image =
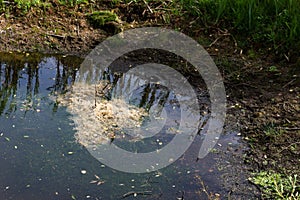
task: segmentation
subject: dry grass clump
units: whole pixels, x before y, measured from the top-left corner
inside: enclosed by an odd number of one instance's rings
[[[59,102],[63,105],[67,107],[67,111],[73,114],[71,118],[74,122],[76,132],[75,137],[78,142],[84,146],[103,144],[108,142],[113,138],[122,136],[121,132],[125,130],[129,131],[136,128],[141,127],[144,117],[149,116],[145,109],[128,104],[123,98],[108,100],[103,97],[107,91],[103,91],[108,88],[104,80],[97,85],[96,85],[90,85],[82,83],[76,83],[72,86],[72,90],[59,98]]]

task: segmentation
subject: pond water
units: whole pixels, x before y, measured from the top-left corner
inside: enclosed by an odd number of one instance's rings
[[[72,118],[72,114],[68,111],[66,106],[61,105],[54,100],[57,95],[65,93],[76,80],[76,75],[82,59],[70,56],[52,55],[6,54],[0,55],[0,172],[0,199],[28,200],[49,199],[164,199],[208,199],[207,194],[203,191],[204,187],[216,197],[224,197],[228,195],[228,187],[224,187],[223,173],[218,164],[220,157],[217,153],[211,153],[202,160],[196,160],[203,136],[197,135],[192,145],[182,157],[168,167],[149,173],[134,174],[117,171],[105,165],[94,158],[86,148],[77,142],[74,136],[76,132]],[[176,97],[170,93],[166,95],[165,89],[152,85],[146,85],[135,91],[130,103],[148,109],[161,101],[168,102],[176,102]],[[117,140],[112,142],[131,151],[136,151],[140,149],[147,151],[160,146],[160,142],[167,143],[172,138],[172,134],[161,134],[150,140],[143,143],[139,141],[131,141],[123,143]],[[231,143],[232,147],[241,145],[235,133],[220,137],[218,149]],[[164,103],[164,108],[174,116],[170,123],[174,122],[178,116],[173,104]],[[200,99],[201,107],[206,112],[209,106],[208,96],[203,95]],[[116,85],[111,95],[112,96],[123,92],[121,85]],[[114,82],[117,78],[108,72],[103,72],[109,81]],[[121,66],[122,62],[118,61],[115,66]]]

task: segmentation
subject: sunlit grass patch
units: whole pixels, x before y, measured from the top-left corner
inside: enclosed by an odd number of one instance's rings
[[[287,52],[294,48],[299,49],[300,25],[299,26],[300,18],[300,13],[298,8],[300,7],[300,1],[296,0],[270,0],[266,1],[252,0],[197,0],[199,1],[191,0],[177,0],[188,13],[199,17],[203,25],[210,26],[214,26],[226,28],[239,35],[242,35],[249,43],[253,42],[260,45],[262,47],[267,47],[276,52]]]
[[[281,174],[271,171],[261,171],[261,172],[253,174],[253,177],[249,178],[249,180],[260,187],[262,191],[262,195],[264,198],[275,199],[295,200],[299,200],[300,198],[300,183],[297,174],[289,175],[285,175]]]

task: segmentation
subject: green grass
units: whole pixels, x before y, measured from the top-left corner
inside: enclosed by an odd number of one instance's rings
[[[265,49],[280,55],[284,58],[289,56],[289,53],[294,54],[299,54],[300,50],[300,11],[299,13],[300,4],[300,0],[210,0],[173,0],[167,1],[157,0],[153,1],[149,0],[111,0],[112,6],[122,3],[132,2],[134,4],[139,4],[143,5],[148,4],[153,8],[160,7],[171,12],[173,15],[182,16],[186,15],[188,20],[192,16],[196,17],[201,29],[202,27],[215,27],[228,30],[239,41],[239,45],[245,50],[254,49]],[[50,0],[11,0],[13,1],[0,0],[0,14],[5,13],[11,13],[17,10],[21,10],[24,14],[33,7],[43,7],[51,5]],[[58,0],[58,4],[69,6],[75,6],[82,3],[88,3],[88,0]],[[98,4],[102,2],[99,0]]]
[[[9,3],[6,2],[8,1],[0,0],[0,13],[4,12],[8,12],[11,10],[18,10],[24,13],[28,12],[32,7],[46,7],[51,4],[44,1],[38,0],[19,0],[9,1]]]
[[[265,1],[257,0],[177,0],[188,13],[200,18],[203,24],[207,26],[216,26],[221,28],[225,28],[247,40],[246,45],[252,44],[254,43],[260,47],[271,47],[274,52],[286,52],[292,49],[299,50],[300,42],[299,43],[300,33],[300,14],[299,10],[300,4],[300,0],[263,0]]]
[[[32,8],[40,8],[44,9],[51,6],[51,1],[49,0],[14,0],[12,1],[0,0],[0,14],[14,11],[22,11],[20,12],[24,14],[26,13]],[[86,3],[89,1],[87,0],[58,0],[57,2],[62,5],[70,6],[74,6],[82,3]]]
[[[88,3],[88,0],[59,0],[59,2],[61,5],[65,5],[73,7],[73,6],[78,5],[83,3],[86,4]]]
[[[284,131],[277,128],[275,124],[271,123],[269,123],[265,125],[263,131],[263,132],[265,136],[270,138],[273,139],[277,139],[275,138],[281,135],[284,134]],[[275,70],[274,67],[275,66],[271,66],[269,69],[269,71],[274,70]]]
[[[286,200],[300,200],[300,183],[297,175],[296,174],[292,175],[285,175],[277,173],[272,171],[267,172],[265,171],[261,171],[263,172],[255,173],[254,172],[253,177],[249,178],[249,180],[260,187],[262,191],[262,197],[265,199]]]

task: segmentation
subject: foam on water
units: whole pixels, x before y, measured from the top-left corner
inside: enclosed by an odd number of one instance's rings
[[[63,105],[67,107],[67,111],[73,116],[71,118],[74,122],[76,132],[75,137],[78,142],[84,146],[96,145],[106,143],[116,137],[122,137],[124,130],[132,129],[141,127],[143,120],[148,114],[144,108],[139,108],[129,104],[122,98],[113,98],[110,100],[105,99],[105,93],[104,89],[107,88],[107,82],[103,80],[96,85],[94,85],[77,82],[73,85],[71,91],[59,97],[59,102]]]

